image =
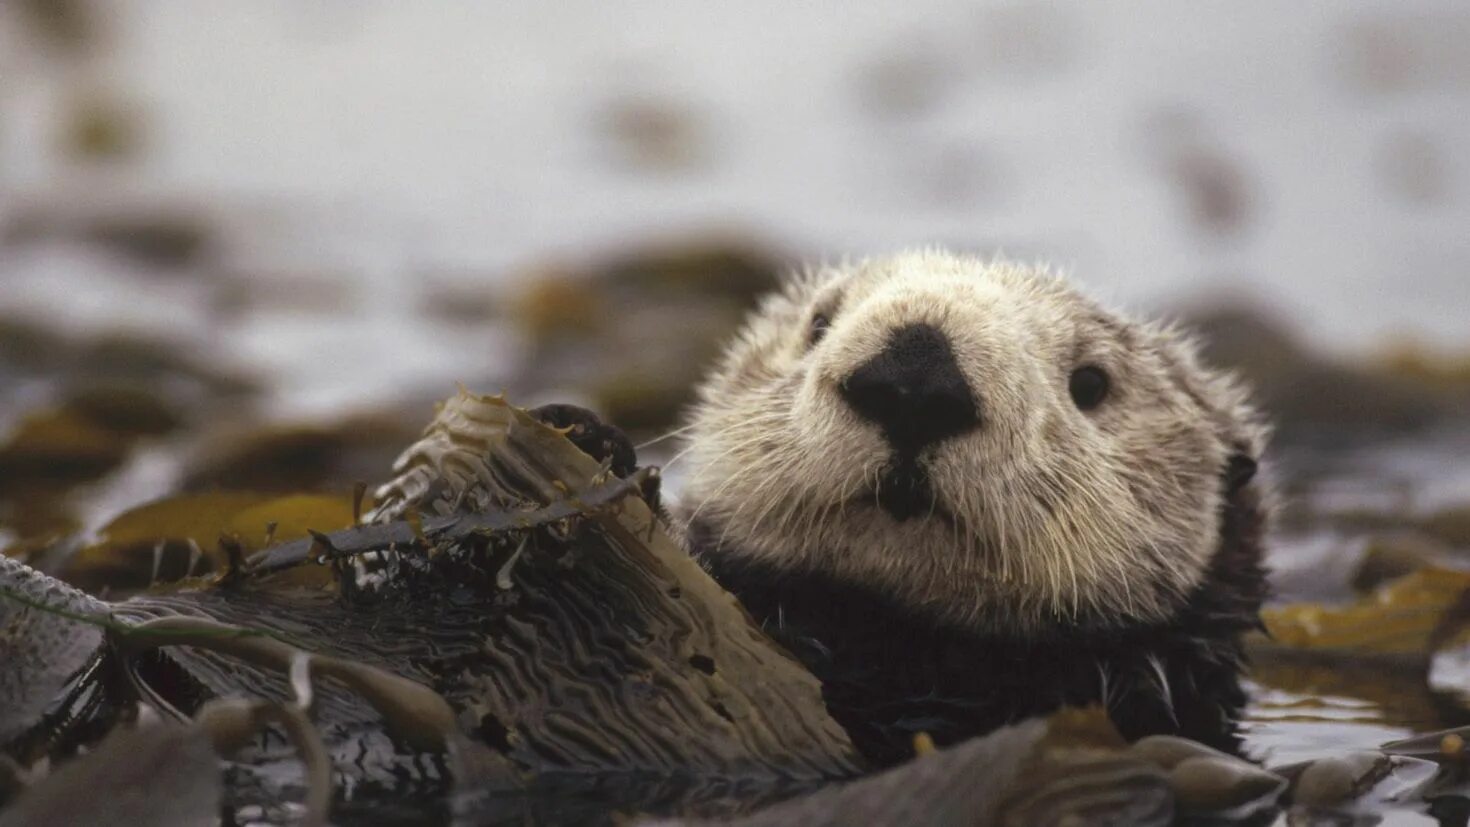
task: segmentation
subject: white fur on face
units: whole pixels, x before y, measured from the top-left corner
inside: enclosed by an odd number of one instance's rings
[[[1258,458],[1266,432],[1236,383],[1198,364],[1191,341],[1168,328],[1136,323],[1107,312],[1043,270],[931,251],[805,274],[763,303],[702,389],[690,432],[689,475],[681,516],[710,522],[728,553],[746,554],[781,568],[822,572],[872,585],[937,618],[984,629],[1027,632],[1058,621],[1096,625],[1165,619],[1200,580],[1219,541],[1222,471],[1233,452]],[[841,379],[882,350],[892,329],[924,322],[946,333],[960,369],[978,399],[982,426],[921,451],[936,496],[934,513],[899,522],[872,503],[891,453],[878,428],[856,416],[838,393]],[[1097,365],[1109,375],[1112,389],[1100,407],[1079,411],[1067,387],[1073,369]],[[825,336],[811,344],[811,320],[818,312],[831,320]]]

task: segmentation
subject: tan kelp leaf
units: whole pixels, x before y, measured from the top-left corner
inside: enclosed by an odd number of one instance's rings
[[[260,549],[271,543],[307,537],[310,531],[334,531],[354,524],[354,506],[350,495],[301,494],[288,496],[239,492],[220,492],[174,497],[149,503],[122,514],[99,530],[99,541],[79,551],[61,572],[63,578],[91,591],[105,584],[115,590],[138,590],[153,584],[222,571],[228,560],[218,538],[233,538],[246,552]],[[292,583],[324,585],[332,580],[324,569],[307,567],[288,575]]]
[[[743,808],[860,772],[860,762],[845,732],[826,712],[818,681],[772,641],[675,541],[643,498],[657,477],[651,468],[618,478],[555,430],[499,399],[462,393],[442,406],[423,438],[406,450],[367,521],[354,525],[352,497],[322,504],[310,498],[263,500],[222,495],[163,501],[116,520],[92,554],[150,559],[157,535],[234,534],[222,547],[240,563],[212,578],[195,578],[107,605],[110,646],[100,671],[121,670],[107,685],[133,687],[149,705],[182,722],[216,698],[243,698],[278,703],[300,695],[296,661],[311,664],[310,714],[335,773],[356,791],[348,807],[372,808],[375,795],[389,796],[396,806],[440,806],[452,783],[457,813],[526,813],[533,822],[601,817],[615,809],[661,812]],[[297,757],[276,739],[262,738],[231,755],[239,787],[227,785],[226,806],[275,806],[282,797],[263,793]],[[302,572],[331,579],[333,589],[280,588],[281,579]],[[450,712],[431,728],[414,724],[441,701]],[[252,552],[268,521],[277,523],[272,545]],[[455,737],[442,737],[446,719]]]
[[[1427,660],[1432,650],[1446,642],[1455,631],[1447,625],[1456,621],[1457,607],[1470,588],[1470,573],[1440,568],[1425,568],[1387,583],[1355,603],[1339,606],[1305,603],[1266,608],[1261,614],[1271,640],[1257,640],[1257,651],[1297,650],[1320,655],[1383,656],[1416,661]]]

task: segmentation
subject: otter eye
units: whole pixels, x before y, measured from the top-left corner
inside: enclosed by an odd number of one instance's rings
[[[813,316],[810,326],[808,342],[809,340],[809,345],[815,345],[823,338],[830,327],[830,320],[826,314],[818,313]]]
[[[1088,365],[1072,371],[1069,382],[1069,391],[1074,402],[1079,409],[1086,411],[1097,407],[1107,396],[1110,385],[1109,376],[1100,368]]]

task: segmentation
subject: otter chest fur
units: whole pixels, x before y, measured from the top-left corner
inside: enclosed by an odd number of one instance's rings
[[[925,251],[805,274],[763,303],[702,388],[689,431],[689,478],[677,512],[692,551],[765,627],[823,680],[828,707],[872,760],[885,764],[909,755],[918,731],[946,744],[1061,705],[1104,704],[1125,736],[1173,732],[1229,748],[1241,705],[1242,634],[1255,626],[1264,587],[1260,545],[1268,507],[1255,473],[1267,430],[1239,384],[1198,362],[1192,341],[1167,326],[1140,323],[1106,310],[1044,270]]]

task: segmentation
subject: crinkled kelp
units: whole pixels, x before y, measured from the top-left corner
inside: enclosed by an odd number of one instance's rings
[[[498,399],[463,393],[443,404],[423,439],[406,451],[363,524],[250,554],[222,539],[226,567],[210,577],[108,604],[44,580],[15,563],[6,562],[5,644],[37,666],[34,671],[6,669],[6,739],[22,767],[46,756],[57,759],[145,705],[179,721],[220,720],[210,705],[226,698],[252,697],[276,712],[249,718],[266,732],[242,745],[226,775],[228,803],[284,814],[273,802],[301,797],[292,765],[303,746],[281,737],[291,709],[307,709],[334,769],[339,807],[381,801],[410,814],[416,801],[458,801],[461,809],[517,821],[550,806],[561,821],[577,812],[702,810],[786,794],[860,770],[845,733],[825,714],[817,682],[754,627],[741,608],[671,541],[642,495],[652,487],[650,470],[621,480],[548,426]],[[334,574],[330,588],[307,588],[283,575],[301,567],[325,567]],[[448,743],[439,714],[417,688],[445,704],[459,746]],[[85,697],[54,708],[72,683]],[[575,795],[537,795],[553,788]]]

